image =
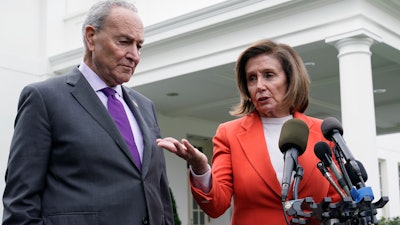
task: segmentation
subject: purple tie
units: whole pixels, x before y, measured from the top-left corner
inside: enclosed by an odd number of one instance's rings
[[[116,91],[113,89],[108,87],[101,90],[107,97],[108,98],[107,103],[108,110],[110,114],[113,118],[119,129],[128,146],[133,157],[135,162],[139,169],[141,169],[141,162],[138,150],[134,140],[134,138],[130,124],[123,106],[122,104],[115,96]]]

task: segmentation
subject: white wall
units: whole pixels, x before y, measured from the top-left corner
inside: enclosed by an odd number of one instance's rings
[[[24,0],[12,1],[1,1],[0,12],[1,17],[0,22],[0,74],[3,83],[0,92],[0,96],[3,96],[0,114],[0,122],[1,126],[0,133],[0,192],[2,197],[4,186],[4,176],[7,164],[10,143],[13,131],[14,118],[16,114],[19,95],[23,87],[29,83],[41,80],[45,77],[46,63],[44,56],[45,40],[44,38],[43,27],[42,5],[43,1],[39,0]],[[3,204],[0,204],[0,214],[2,218]]]
[[[399,181],[400,177],[399,170],[400,163],[398,160],[400,157],[400,148],[399,144],[400,136],[400,133],[384,135],[377,137],[377,144],[379,159],[381,163],[381,169],[382,191],[382,196],[389,196],[389,201],[382,211],[382,216],[387,217],[391,217],[400,216],[400,190]]]
[[[50,56],[74,49],[81,47],[82,43],[81,28],[86,12],[92,4],[99,0],[87,0],[83,1],[79,0],[41,0],[47,4],[47,14],[48,20],[46,21],[47,27],[47,55]],[[136,5],[137,8],[145,26],[149,25],[168,19],[193,11],[199,8],[218,3],[225,0],[193,0],[195,1],[177,0],[164,1],[156,0],[128,0]]]

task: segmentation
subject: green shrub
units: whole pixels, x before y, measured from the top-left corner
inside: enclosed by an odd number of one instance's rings
[[[174,217],[174,224],[177,225],[181,225],[181,221],[180,219],[177,211],[175,199],[171,189],[169,189],[172,202]]]
[[[400,225],[400,217],[396,217],[388,218],[382,217],[379,222],[378,224],[381,225]]]

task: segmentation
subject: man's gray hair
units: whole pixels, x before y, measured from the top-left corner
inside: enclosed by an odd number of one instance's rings
[[[138,12],[138,11],[135,5],[126,1],[122,0],[104,0],[106,1],[102,1],[98,2],[92,6],[89,10],[85,20],[82,26],[82,29],[83,41],[86,46],[85,37],[85,27],[89,25],[94,27],[95,29],[99,31],[103,28],[104,22],[111,11],[113,7],[120,7],[132,10],[134,12]]]

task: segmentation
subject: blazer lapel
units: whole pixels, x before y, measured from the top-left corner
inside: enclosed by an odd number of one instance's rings
[[[270,187],[278,196],[280,196],[281,188],[280,183],[277,178],[275,171],[272,165],[265,140],[262,124],[260,119],[257,113],[253,113],[250,115],[245,117],[242,122],[243,132],[237,134],[237,137],[240,144],[242,150],[246,156],[249,162],[257,172],[264,181],[266,185]]]
[[[83,108],[90,114],[93,119],[99,123],[114,140],[119,147],[128,158],[135,164],[132,157],[127,145],[121,134],[119,130],[106,109],[88,82],[83,76],[77,68],[72,72],[72,76],[68,77],[68,84],[74,87],[71,92],[72,95]]]

